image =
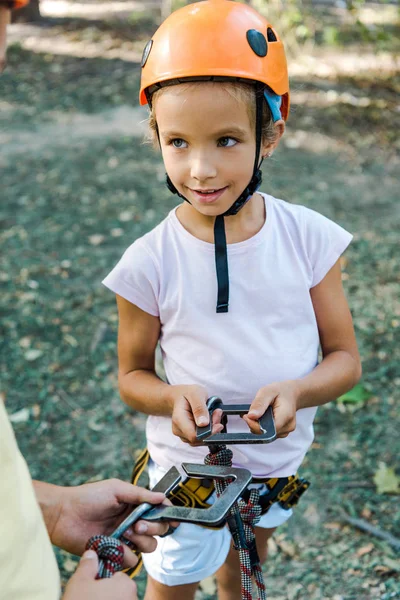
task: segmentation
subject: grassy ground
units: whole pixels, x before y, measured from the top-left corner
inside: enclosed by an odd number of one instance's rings
[[[132,240],[152,228],[175,203],[163,185],[163,169],[158,155],[141,142],[136,105],[139,70],[134,62],[99,55],[91,59],[11,48],[8,71],[1,77],[0,162],[2,172],[1,237],[1,394],[5,398],[19,442],[34,477],[57,483],[73,484],[110,477],[128,478],[135,453],[143,444],[143,417],[127,409],[118,398],[116,375],[116,312],[113,298],[99,283]],[[389,543],[358,531],[343,521],[343,512],[400,536],[400,516],[398,495],[378,492],[373,480],[381,462],[399,472],[398,413],[400,374],[400,318],[398,233],[400,225],[398,194],[398,106],[399,77],[397,71],[384,72],[377,67],[367,72],[293,78],[294,101],[287,139],[265,170],[263,190],[293,202],[305,204],[336,220],[356,235],[344,261],[344,278],[364,364],[363,387],[368,393],[353,408],[335,402],[319,410],[316,425],[316,440],[300,471],[313,483],[292,520],[277,532],[266,571],[270,599],[360,600],[400,598],[400,560]],[[58,551],[58,560],[65,578],[73,570],[76,559]],[[209,583],[198,598],[215,599]],[[50,40],[56,22],[41,36]]]

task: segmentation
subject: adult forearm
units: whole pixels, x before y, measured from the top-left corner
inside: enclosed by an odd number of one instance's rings
[[[326,356],[318,366],[308,375],[295,381],[298,387],[298,408],[304,408],[322,405],[331,401],[353,388],[359,380],[361,376],[361,365],[359,360],[346,351],[335,351]]]
[[[63,493],[63,487],[35,480],[33,482],[35,494],[42,512],[47,530],[49,534],[50,538],[52,538],[52,533],[62,511]]]
[[[119,377],[119,387],[121,396],[123,400],[127,405],[136,410],[146,414],[165,416],[171,416],[173,409],[172,388],[176,386],[171,386],[160,379],[153,371],[139,369]]]

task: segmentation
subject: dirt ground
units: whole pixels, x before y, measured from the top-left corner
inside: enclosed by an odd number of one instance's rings
[[[144,442],[144,417],[128,409],[119,399],[116,372],[116,312],[114,299],[100,282],[132,241],[156,225],[176,203],[164,186],[164,170],[158,154],[144,142],[146,112],[137,106],[140,51],[153,29],[156,4],[128,2],[129,24],[119,2],[112,3],[113,19],[108,19],[110,7],[98,2],[96,14],[89,10],[93,3],[47,2],[43,3],[44,22],[36,25],[16,25],[12,27],[8,69],[0,78],[1,257],[0,261],[1,307],[0,392],[7,405],[21,449],[35,478],[72,485],[109,477],[128,479],[134,457]],[[357,518],[381,532],[400,538],[399,481],[400,288],[399,273],[399,97],[400,81],[397,55],[387,47],[378,51],[373,45],[347,44],[309,48],[291,59],[292,113],[281,147],[265,167],[263,189],[276,196],[311,207],[336,220],[355,235],[343,262],[343,274],[363,361],[363,383],[346,402],[336,401],[318,410],[315,441],[300,471],[313,483],[290,522],[280,528],[272,541],[265,573],[270,600],[386,600],[400,598],[400,547],[350,524],[347,517]],[[57,550],[64,581],[74,571],[76,558]],[[205,581],[197,600],[216,599],[213,580]],[[146,579],[143,574],[138,581],[142,595]]]

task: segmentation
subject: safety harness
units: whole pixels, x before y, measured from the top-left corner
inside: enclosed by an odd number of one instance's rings
[[[249,471],[232,467],[232,451],[223,443],[269,443],[277,437],[270,407],[259,421],[262,433],[258,435],[250,433],[227,433],[227,414],[245,414],[250,409],[249,405],[224,405],[218,397],[211,397],[207,402],[210,418],[209,426],[197,428],[196,437],[210,448],[203,466],[183,463],[182,467],[189,476],[183,482],[176,468],[172,467],[153,490],[163,491],[172,502],[172,507],[155,507],[145,503],[138,506],[110,536],[94,536],[88,541],[87,548],[95,549],[100,559],[99,577],[110,577],[116,571],[122,569],[123,553],[122,541],[132,548],[139,558],[136,567],[125,571],[132,579],[138,574],[142,566],[141,556],[123,535],[127,528],[141,518],[152,520],[179,520],[214,527],[228,526],[232,536],[234,547],[239,551],[242,600],[252,600],[253,579],[256,585],[257,600],[266,600],[266,591],[260,561],[257,550],[254,529],[261,517],[276,501],[286,510],[295,505],[309,486],[308,482],[297,475],[283,478],[252,478]],[[132,483],[137,485],[150,459],[148,450],[143,450],[137,460],[132,475]],[[222,411],[223,432],[217,434],[211,434],[212,413],[218,409]],[[248,487],[250,483],[266,485],[267,493],[261,495],[258,489]],[[216,501],[211,503],[211,497],[215,490]],[[173,528],[164,535],[173,533]]]
[[[253,579],[256,585],[257,600],[266,600],[266,590],[256,544],[254,529],[263,514],[267,512],[274,503],[278,503],[283,509],[288,509],[296,505],[301,496],[311,484],[297,475],[280,478],[252,478],[251,483],[264,485],[268,492],[261,494],[258,489],[246,487],[239,498],[232,504],[224,520],[217,526],[222,527],[227,525],[232,536],[234,547],[239,553],[241,576],[241,592],[242,600],[252,600]],[[232,451],[222,442],[237,443],[268,443],[277,438],[271,409],[269,408],[259,422],[263,434],[255,435],[250,433],[228,434],[227,422],[229,414],[245,414],[249,409],[249,405],[224,405],[220,399],[214,396],[207,401],[210,417],[208,426],[197,428],[197,439],[208,445],[209,451],[204,460],[205,465],[224,467],[232,467]],[[206,509],[212,505],[209,501],[215,490],[218,499],[230,484],[228,480],[218,479],[213,480],[188,478],[169,494],[169,498],[174,506]],[[137,484],[149,461],[149,451],[143,450],[135,465],[132,476],[132,483]],[[223,432],[211,435],[212,412],[218,409],[222,411]]]
[[[286,477],[262,478],[252,477],[252,483],[257,484],[264,484],[267,491],[260,496],[259,501],[261,508],[261,515],[266,514],[273,504],[277,503],[283,508],[287,510],[295,506],[304,492],[308,489],[310,483],[296,474],[295,475]],[[172,491],[168,496],[174,506],[178,506],[196,508],[207,508],[212,505],[208,501],[216,490],[216,487],[213,481],[209,479],[203,479],[187,478],[184,482],[180,482],[175,490]],[[150,456],[148,450],[145,449],[140,452],[133,469],[131,480],[132,484],[137,485],[143,476],[149,462]],[[242,494],[242,498],[246,501],[250,498],[250,490],[246,489]],[[217,527],[221,528],[225,526],[224,523]]]

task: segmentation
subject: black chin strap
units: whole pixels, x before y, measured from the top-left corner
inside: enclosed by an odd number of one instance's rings
[[[215,260],[218,289],[216,312],[219,313],[223,313],[228,312],[229,302],[229,276],[227,250],[225,226],[223,215],[218,215],[215,220],[214,227]]]
[[[262,131],[262,115],[264,99],[263,91],[264,87],[260,85],[256,87],[256,147],[255,158],[252,177],[248,185],[242,193],[228,210],[215,218],[214,231],[215,255],[216,272],[218,288],[216,313],[224,313],[228,312],[229,304],[229,274],[227,250],[224,216],[236,215],[239,211],[259,188],[262,180],[262,174],[260,168],[262,161],[260,158]],[[166,179],[166,183],[169,190],[184,200],[188,201],[175,187],[167,174]]]

